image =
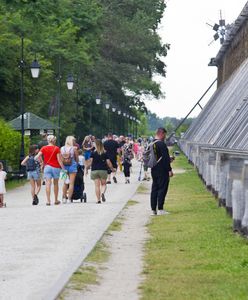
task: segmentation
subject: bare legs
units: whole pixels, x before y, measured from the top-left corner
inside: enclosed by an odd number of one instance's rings
[[[63,188],[63,199],[66,199],[67,191],[68,193],[68,197],[71,202],[72,194],[73,196],[74,186],[76,175],[76,173],[70,173],[69,176],[70,181],[69,183],[69,187],[68,189],[68,184],[64,183]]]
[[[4,195],[2,194],[0,194],[0,207],[1,209],[4,205]]]
[[[51,189],[52,179],[46,179],[46,191],[47,201],[47,205],[50,205],[51,203]],[[59,179],[53,179],[54,189],[55,204],[59,204],[60,202],[58,200],[58,194],[59,188],[58,183]]]
[[[41,179],[38,180],[30,179],[31,191],[32,198],[34,198],[34,196],[39,194],[41,187]]]
[[[106,180],[104,179],[96,179],[94,180],[95,186],[95,194],[96,192],[97,203],[101,203],[101,197],[103,193],[103,196],[106,191]]]

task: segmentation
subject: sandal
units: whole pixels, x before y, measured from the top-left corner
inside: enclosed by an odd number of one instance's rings
[[[58,205],[62,202],[58,201],[55,201],[54,204],[56,205]]]
[[[104,193],[102,193],[101,197],[103,202],[107,201],[106,200]]]
[[[46,205],[49,206],[52,204],[49,202],[47,202]]]

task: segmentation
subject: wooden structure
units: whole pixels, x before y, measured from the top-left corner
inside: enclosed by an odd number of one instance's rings
[[[48,120],[42,118],[30,112],[26,112],[24,115],[24,125],[25,135],[33,136],[41,134],[45,132],[49,134],[54,134],[57,127],[57,126]],[[18,131],[21,131],[21,115],[9,122],[12,128]]]
[[[219,204],[225,206],[227,210],[233,218],[234,222],[234,230],[242,233],[248,236],[248,41],[248,1],[237,19],[231,27],[226,40],[220,49],[216,57],[211,59],[210,66],[218,66],[218,87],[216,91],[210,99],[207,104],[180,141],[180,146],[189,159],[196,167],[200,175],[209,189],[219,198]]]

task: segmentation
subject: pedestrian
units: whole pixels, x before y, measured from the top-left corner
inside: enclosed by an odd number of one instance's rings
[[[29,155],[25,157],[23,161],[22,160],[21,165],[26,166],[27,176],[29,180],[31,187],[32,204],[34,205],[38,205],[39,201],[38,195],[40,191],[41,187],[41,171],[42,159],[40,156],[36,161],[34,156],[38,153],[39,149],[37,145],[31,145],[29,148]]]
[[[169,180],[173,175],[172,169],[170,165],[170,156],[166,145],[164,140],[166,136],[167,131],[163,128],[158,128],[156,131],[154,143],[153,147],[156,158],[158,162],[155,166],[151,168],[152,184],[150,201],[151,207],[151,211],[152,209],[151,215],[164,215],[169,213],[163,208],[164,206],[165,198],[168,190]]]
[[[68,197],[70,202],[72,202],[72,195],[74,190],[74,186],[77,170],[78,159],[78,155],[77,146],[75,145],[76,139],[72,136],[67,136],[66,139],[65,144],[61,149],[61,153],[62,161],[68,176],[69,176],[69,189],[67,182],[64,182],[63,189],[63,194],[62,199],[63,203],[67,203],[67,191],[68,193]]]
[[[91,152],[93,149],[93,143],[90,136],[88,135],[87,137],[86,135],[82,143],[82,148],[84,152],[85,162],[86,167],[88,165],[91,154]]]
[[[78,152],[78,163],[83,169],[85,166],[85,157],[84,157],[82,149],[79,149]]]
[[[47,138],[47,133],[45,132],[41,135],[42,137],[42,138],[38,143],[38,148],[39,150],[44,146],[48,145]],[[43,173],[43,168],[41,168],[41,175],[42,181],[42,185],[45,185],[45,180],[42,178],[44,178]]]
[[[126,156],[124,156],[122,166],[123,164],[123,170],[125,178],[125,184],[129,184],[130,182],[130,169],[132,165],[131,162],[130,157]]]
[[[0,162],[0,208],[5,207],[6,207],[6,203],[4,203],[4,195],[6,192],[5,182],[7,174],[4,170],[3,164],[4,163]]]
[[[91,165],[91,179],[94,180],[96,197],[97,199],[97,204],[101,204],[101,199],[104,203],[106,200],[105,196],[106,188],[106,180],[108,175],[108,171],[107,170],[109,169],[114,172],[115,170],[105,150],[101,140],[96,140],[95,145],[96,149],[91,153],[91,155],[88,166],[86,166],[86,174]]]
[[[48,135],[47,137],[48,145],[42,147],[39,152],[35,157],[36,161],[37,160],[43,155],[44,159],[44,176],[46,183],[46,194],[47,200],[46,205],[50,206],[51,204],[51,187],[53,181],[54,189],[54,204],[59,206],[60,202],[58,199],[59,187],[58,183],[61,169],[65,170],[63,163],[62,164],[60,149],[56,144],[56,137],[53,135]]]
[[[104,143],[104,148],[106,151],[106,153],[111,162],[113,167],[115,170],[115,172],[113,174],[113,180],[116,184],[117,182],[116,174],[117,166],[117,153],[120,146],[119,146],[118,142],[113,139],[113,135],[112,133],[108,133],[107,139]],[[107,184],[111,184],[111,171],[109,168],[108,173],[108,175]]]

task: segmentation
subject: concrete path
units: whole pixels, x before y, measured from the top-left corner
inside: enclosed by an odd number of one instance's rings
[[[40,195],[40,203],[37,207],[31,205],[30,189],[28,185],[10,192],[6,194],[7,209],[0,209],[0,299],[17,300],[28,299],[32,300],[41,299],[49,300],[55,298],[73,273],[92,249],[107,228],[122,209],[128,200],[132,198],[138,186],[138,175],[140,164],[134,163],[130,186],[124,183],[124,175],[119,173],[117,177],[119,183],[108,185],[106,196],[107,202],[100,205],[95,204],[95,199],[93,182],[87,177],[86,182],[87,203],[76,203],[49,207],[45,205],[45,189],[43,185]]]

